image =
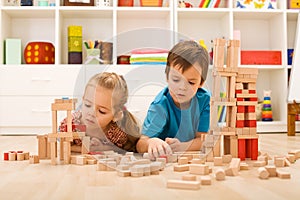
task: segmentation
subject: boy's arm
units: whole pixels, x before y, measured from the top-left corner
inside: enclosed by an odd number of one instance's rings
[[[173,152],[190,151],[198,151],[202,148],[202,144],[205,139],[205,134],[208,134],[205,132],[198,132],[195,134],[195,138],[187,142],[181,142],[176,138],[166,138],[166,141],[170,146]]]

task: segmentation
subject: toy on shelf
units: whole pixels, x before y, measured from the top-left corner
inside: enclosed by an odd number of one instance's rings
[[[82,64],[82,26],[69,26],[68,29],[68,64]]]
[[[291,9],[300,9],[300,0],[288,0],[288,8]]]
[[[37,41],[33,42],[29,42],[26,46],[24,50],[24,59],[26,64],[54,64],[55,62],[55,49],[53,44],[49,42],[40,42]]]
[[[192,8],[193,6],[191,3],[183,1],[179,1],[178,3],[178,7],[181,8]]]
[[[275,9],[277,8],[277,4],[276,0],[263,0],[265,1],[257,0],[246,0],[248,1],[237,0],[235,4],[236,9],[237,8],[248,9]]]
[[[273,121],[272,113],[271,100],[271,90],[264,90],[264,96],[262,112],[262,121]]]

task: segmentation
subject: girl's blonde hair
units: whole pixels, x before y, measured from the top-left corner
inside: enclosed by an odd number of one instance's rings
[[[103,72],[93,76],[86,85],[85,92],[87,91],[87,87],[90,86],[95,87],[100,86],[113,91],[112,94],[112,101],[113,113],[115,116],[118,112],[123,111],[123,115],[122,119],[116,122],[117,124],[126,134],[135,138],[139,138],[140,136],[140,127],[138,122],[132,114],[126,109],[125,104],[127,103],[128,97],[128,89],[127,84],[123,76],[117,74],[113,72]]]

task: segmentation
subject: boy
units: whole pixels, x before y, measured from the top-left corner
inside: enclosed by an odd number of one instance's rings
[[[175,45],[168,54],[167,65],[165,70],[168,87],[164,88],[156,97],[149,107],[147,115],[144,122],[142,131],[143,135],[139,140],[137,144],[137,150],[141,153],[148,152],[151,158],[176,152],[190,150],[188,151],[200,150],[202,145],[201,135],[207,133],[209,129],[210,113],[210,93],[202,88],[207,76],[207,72],[209,64],[209,59],[208,52],[201,46],[194,41],[183,41]]]

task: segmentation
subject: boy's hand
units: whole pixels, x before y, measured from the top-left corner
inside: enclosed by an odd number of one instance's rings
[[[165,141],[171,148],[173,152],[177,152],[181,151],[181,145],[182,147],[181,143],[182,144],[177,138],[166,138]]]
[[[156,158],[162,155],[167,155],[172,154],[172,151],[169,145],[164,141],[158,138],[150,138],[148,141],[148,154],[151,159],[154,158]]]

